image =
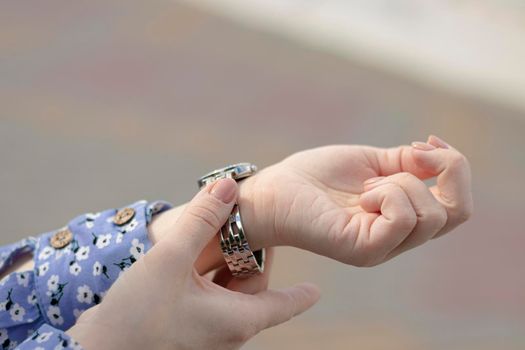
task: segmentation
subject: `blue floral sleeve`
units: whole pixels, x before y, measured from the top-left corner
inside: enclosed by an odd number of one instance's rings
[[[160,201],[149,203],[145,201],[140,201],[125,207],[111,209],[96,213],[87,213],[74,218],[63,228],[45,233],[35,238],[30,238],[0,248],[0,273],[24,254],[33,253],[34,269],[30,271],[11,273],[0,280],[0,349],[14,349],[19,345],[21,349],[31,348],[54,349],[71,348],[74,343],[62,332],[70,328],[83,311],[101,302],[107,291],[118,277],[149,250],[152,245],[148,237],[147,226],[155,215],[170,208],[170,204]],[[42,341],[48,337],[49,341]]]
[[[83,349],[80,344],[70,337],[65,332],[56,329],[46,324],[44,324],[35,332],[16,348],[16,350],[64,350],[66,349],[79,350]]]

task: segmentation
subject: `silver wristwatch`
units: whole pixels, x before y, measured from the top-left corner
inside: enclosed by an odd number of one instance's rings
[[[264,269],[265,250],[252,251],[249,246],[242,224],[241,214],[238,205],[234,205],[232,212],[229,217],[227,222],[222,227],[218,235],[221,249],[226,262],[233,276],[241,278],[245,278],[257,274],[262,273]],[[205,175],[198,180],[199,189],[221,178],[230,178],[239,181],[254,174],[258,170],[255,165],[248,163],[240,163],[215,170]]]

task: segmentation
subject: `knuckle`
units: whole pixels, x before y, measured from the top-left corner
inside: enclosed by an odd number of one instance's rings
[[[447,220],[447,214],[445,209],[440,206],[439,207],[429,210],[427,214],[424,215],[428,220],[436,224],[436,226],[441,226],[441,227],[445,225]]]
[[[459,224],[460,223],[462,223],[470,219],[474,211],[472,203],[470,203],[468,204],[463,206],[460,211],[458,217]]]
[[[402,183],[407,183],[411,182],[415,179],[417,179],[413,174],[406,172],[402,172],[398,174],[397,175],[397,176]]]
[[[400,209],[395,220],[395,221],[400,229],[410,229],[414,228],[417,223],[417,217],[414,211],[410,208],[402,208],[404,209]]]
[[[451,156],[450,160],[450,164],[452,168],[468,167],[469,166],[469,162],[466,156],[458,152],[454,152]]]

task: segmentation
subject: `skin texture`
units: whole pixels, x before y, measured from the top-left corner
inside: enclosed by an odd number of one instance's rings
[[[238,201],[246,233],[252,249],[282,245],[294,246],[356,266],[374,266],[392,258],[407,250],[447,233],[468,219],[473,210],[470,167],[467,158],[454,148],[432,134],[426,142],[414,142],[412,146],[405,145],[392,148],[377,148],[368,146],[346,145],[326,146],[297,153],[241,182]],[[184,204],[157,216],[149,227],[150,238],[155,243],[167,236],[188,204]],[[225,264],[216,239],[211,239],[194,266],[201,275]],[[435,178],[437,183],[429,188],[422,180]],[[28,270],[31,260],[22,268]]]
[[[172,229],[170,234],[157,244],[118,279],[108,292],[102,303],[85,312],[68,332],[86,349],[237,349],[249,339],[262,330],[282,323],[312,306],[319,298],[318,288],[310,284],[303,284],[283,290],[267,290],[269,270],[257,277],[243,280],[233,278],[224,270],[218,270],[213,282],[201,276],[194,270],[194,263],[204,247],[226,220],[237,197],[237,185],[232,179],[223,179],[202,189],[185,209]],[[224,195],[232,190],[233,196]]]
[[[473,211],[470,167],[466,157],[438,137],[430,135],[426,143],[414,142],[412,146],[402,146],[389,148],[349,145],[326,146],[297,153],[241,182],[238,200],[246,233],[252,249],[282,245],[289,245],[304,249],[356,266],[373,266],[388,260],[401,253],[447,233],[468,219]],[[157,216],[148,228],[151,240],[156,243],[168,234],[188,204],[184,204]],[[216,239],[211,239],[196,262],[196,268],[199,273],[204,274],[224,264]],[[32,261],[29,257],[23,263],[12,268],[18,271],[30,269]],[[436,178],[436,185],[428,188],[422,180]]]
[[[468,219],[473,210],[470,167],[466,157],[454,148],[435,136],[430,136],[426,142],[414,142],[412,146],[405,145],[392,148],[378,148],[366,146],[346,145],[326,146],[297,153],[241,182],[239,202],[245,230],[252,249],[282,245],[294,246],[356,266],[373,266],[384,262],[407,250],[447,233]],[[223,264],[217,239],[210,241],[195,264],[198,272],[205,273]],[[184,205],[161,215],[152,223],[150,231],[153,241],[158,241],[169,232],[170,225],[176,221]],[[436,185],[429,187],[422,180],[436,178]]]
[[[448,232],[469,218],[473,210],[470,169],[467,159],[457,150],[432,135],[427,142],[387,149],[364,146],[329,146],[297,153],[284,160],[268,172],[262,188],[273,187],[268,195],[270,203],[262,206],[275,210],[269,216],[274,222],[265,226],[274,236],[274,243],[296,246],[356,266],[371,266],[379,264],[407,250]],[[422,180],[437,177],[437,185],[428,188]]]
[[[348,145],[326,146],[297,153],[241,182],[236,198],[240,208],[247,237],[253,250],[280,245],[294,246],[356,266],[374,266],[452,230],[469,218],[473,210],[470,167],[466,157],[453,147],[435,136],[430,136],[427,141],[391,148]],[[306,284],[282,291],[267,291],[269,262],[265,274],[246,280],[232,279],[221,255],[216,234],[236,200],[222,204],[207,193],[209,186],[191,202],[156,216],[149,228],[150,238],[156,245],[115,283],[102,303],[85,312],[69,333],[86,348],[101,349],[137,348],[204,349],[236,349],[260,330],[280,323],[305,310],[317,301],[319,293],[316,287]],[[213,281],[200,276],[218,267]],[[422,180],[436,179],[436,185],[428,187]]]

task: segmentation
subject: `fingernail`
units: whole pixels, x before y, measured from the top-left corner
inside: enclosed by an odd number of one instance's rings
[[[429,137],[429,141],[432,140],[432,144],[433,143],[437,145],[437,147],[447,149],[450,147],[447,143],[438,137],[434,135],[430,135]]]
[[[211,189],[210,194],[223,202],[227,204],[231,202],[235,198],[237,187],[235,180],[231,179],[220,179],[214,183]]]
[[[384,176],[380,176],[378,177],[374,177],[370,178],[363,182],[363,186],[364,184],[365,186],[373,184],[385,178]]]
[[[428,151],[436,149],[437,148],[432,145],[427,143],[416,141],[411,144],[413,148],[424,151]]]

